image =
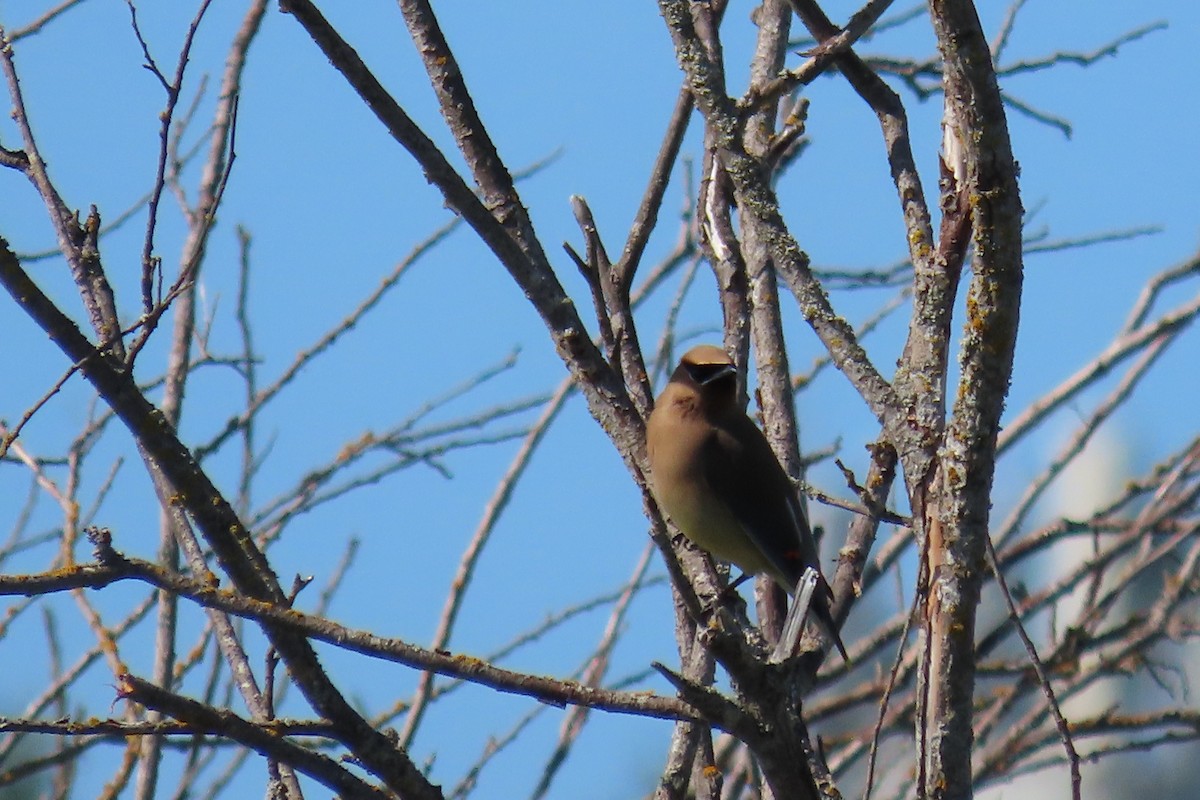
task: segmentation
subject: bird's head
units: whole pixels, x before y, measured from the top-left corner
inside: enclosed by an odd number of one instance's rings
[[[710,413],[720,413],[735,406],[737,387],[737,370],[732,360],[724,350],[712,345],[699,345],[685,353],[670,381],[690,388],[698,395],[705,410]]]

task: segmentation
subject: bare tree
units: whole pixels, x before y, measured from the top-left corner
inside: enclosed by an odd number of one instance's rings
[[[401,0],[398,15],[429,78],[449,139],[428,132],[312,1],[284,0],[277,21],[306,36],[440,195],[454,217],[416,243],[343,318],[295,350],[285,368],[263,366],[253,227],[219,228],[228,188],[236,182],[239,116],[268,3],[248,0],[213,91],[192,85],[196,43],[215,11],[201,1],[169,64],[131,0],[128,23],[162,100],[153,181],[137,206],[108,220],[67,194],[23,91],[21,50],[90,4],[69,0],[0,35],[0,58],[13,111],[0,162],[34,189],[4,207],[41,201],[57,244],[48,253],[18,253],[0,238],[0,278],[12,301],[4,328],[38,326],[58,352],[7,353],[4,372],[33,371],[44,386],[30,402],[5,392],[0,470],[10,534],[0,546],[0,644],[10,665],[28,645],[17,631],[36,616],[50,673],[17,713],[0,719],[0,784],[44,774],[54,795],[219,796],[262,755],[268,796],[299,798],[321,786],[343,797],[462,797],[549,705],[566,709],[543,765],[525,765],[534,797],[551,792],[595,712],[669,721],[655,797],[836,797],[847,791],[953,799],[1039,769],[1064,768],[1079,798],[1084,761],[1200,739],[1200,716],[1178,698],[1187,684],[1176,665],[1198,629],[1200,437],[1181,440],[1082,517],[1035,521],[1038,503],[1200,315],[1200,255],[1156,271],[1104,348],[1032,405],[1005,410],[1020,321],[1025,255],[1040,248],[1077,249],[1145,233],[1137,229],[1070,241],[1035,241],[1027,231],[1007,118],[1013,111],[1069,132],[1067,124],[1005,92],[1001,79],[1063,63],[1090,63],[1159,28],[1133,29],[1092,53],[1061,51],[1037,60],[1005,61],[1023,2],[989,39],[971,2],[947,0],[888,16],[889,1],[869,0],[840,27],[810,0],[764,0],[749,22],[727,16],[725,1],[658,0],[683,79],[661,145],[624,241],[601,229],[585,197],[570,200],[580,237],[559,257],[537,233],[518,186],[546,163],[519,170],[504,162],[430,2]],[[647,490],[644,430],[657,379],[686,335],[677,318],[702,269],[713,272],[727,350],[757,384],[745,389],[782,464],[813,501],[840,506],[834,613],[839,622],[899,586],[901,598],[869,621],[856,615],[848,663],[826,661],[817,637],[781,664],[767,658],[783,615],[783,592],[760,580],[752,616],[719,567],[672,531]],[[273,470],[266,414],[321,360],[341,353],[354,329],[462,228],[506,271],[540,319],[567,374],[557,385],[495,403],[482,391],[502,380],[515,355],[433,396],[423,387],[410,414],[351,438],[293,479]],[[573,394],[581,396],[642,495],[650,537],[624,584],[529,625],[524,635],[484,658],[451,650],[468,590],[513,495],[554,491],[525,480],[531,460]],[[362,502],[365,490],[415,466],[449,474],[448,458],[505,442],[516,448],[463,551],[427,645],[338,622],[328,613],[360,546],[348,536],[314,599],[310,576],[280,582],[279,553],[305,514]],[[823,75],[848,88],[874,113],[903,234],[901,264],[864,270],[818,269],[797,240],[777,190],[788,169],[806,158],[806,87]],[[487,718],[489,738],[450,788],[438,785],[413,748],[430,710],[466,685],[533,701],[508,729]],[[848,384],[876,424],[868,456],[801,448],[795,401],[822,373]],[[656,584],[661,561],[670,578],[678,659],[622,676],[612,666],[634,603]],[[1012,504],[994,505],[997,460],[1063,417],[1065,407],[1082,409],[1062,450],[1041,465]],[[514,652],[598,609],[607,621],[576,671],[503,667]],[[236,308],[206,316],[202,289],[218,238],[236,251]],[[881,32],[928,23],[937,46],[925,59],[866,53]],[[55,444],[36,444],[30,435],[65,396],[95,399],[82,424]],[[1126,676],[1171,689],[1171,699],[1131,710],[1104,698]],[[941,142],[913,144],[905,103],[942,100]],[[890,376],[867,337],[907,310],[906,339]],[[412,691],[359,699],[378,664],[400,665]],[[849,501],[805,486],[807,468],[836,459]],[[747,86],[731,85],[728,41],[753,26]],[[794,369],[795,339],[812,331],[825,352],[808,373]],[[836,303],[864,294],[883,299],[871,317],[853,326]],[[94,750],[110,752],[102,790],[82,782],[80,767]],[[220,424],[189,425],[185,409],[202,403],[229,410]],[[151,508],[159,518],[153,554],[137,555],[136,526],[146,530]],[[914,154],[941,148],[940,171],[933,184]],[[142,222],[136,260],[111,244]],[[589,296],[572,297],[562,263],[580,271]],[[207,369],[235,380],[236,406],[226,385],[200,382]],[[102,671],[112,692],[100,697],[82,676]],[[684,159],[691,124],[701,128],[694,160]],[[683,206],[676,225],[663,221],[669,197]],[[437,748],[465,753],[469,745],[450,739]],[[136,276],[112,265],[137,260]],[[266,298],[283,314],[289,298]]]

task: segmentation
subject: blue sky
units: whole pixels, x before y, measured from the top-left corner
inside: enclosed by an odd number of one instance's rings
[[[1017,411],[1091,358],[1117,329],[1146,277],[1193,254],[1199,242],[1197,139],[1200,7],[1166,0],[1138,3],[1032,0],[1021,13],[1005,61],[1092,50],[1158,19],[1170,25],[1085,69],[1069,64],[1007,81],[1003,87],[1023,102],[1072,123],[1073,135],[1009,114],[1031,232],[1062,240],[1145,226],[1161,228],[1152,236],[1073,251],[1029,255],[1017,366],[1009,406]],[[234,319],[238,224],[253,234],[252,300],[264,383],[351,310],[411,247],[451,217],[408,156],[392,141],[292,19],[272,9],[250,56],[237,130],[237,159],[202,278],[203,306],[214,313],[212,348],[229,353],[237,343]],[[546,249],[585,319],[591,315],[586,289],[558,244],[581,242],[566,199],[586,196],[611,251],[619,251],[681,81],[665,27],[652,3],[453,2],[437,3],[440,19],[500,153],[515,170],[559,152],[555,161],[519,186]],[[565,375],[539,319],[494,258],[463,228],[428,258],[329,355],[315,362],[263,416],[260,443],[272,445],[255,501],[262,504],[367,431],[383,431],[437,395],[520,349],[517,366],[433,416],[445,420],[554,388]],[[453,648],[484,656],[556,609],[610,590],[627,578],[646,538],[640,500],[612,448],[576,398],[556,424],[502,522],[471,588]],[[425,644],[460,554],[517,445],[510,443],[448,456],[452,481],[428,469],[412,469],[297,520],[272,557],[278,573],[325,576],[352,535],[363,540],[358,562],[331,609],[335,619]],[[154,172],[161,89],[144,69],[124,3],[93,0],[17,47],[17,64],[40,146],[68,204],[114,218],[146,193]],[[810,148],[779,185],[791,229],[818,267],[888,266],[905,256],[903,233],[874,117],[841,79],[831,75],[808,88]],[[396,8],[390,3],[327,4],[326,13],[427,133],[449,150],[453,147]],[[666,724],[596,715],[552,795],[627,796],[655,775],[666,739]],[[1115,422],[1141,468],[1196,431],[1196,412],[1198,340],[1193,331],[1171,351]],[[471,689],[434,710],[414,749],[418,762],[436,754],[434,778],[452,784],[491,733],[525,713],[530,703]],[[843,460],[862,473],[873,425],[840,377],[830,372],[799,399],[803,446],[816,450],[841,440]],[[10,302],[1,317],[6,342],[0,416],[11,423],[55,381],[67,364]],[[674,658],[668,593],[653,589],[638,601],[611,674],[616,677]],[[118,546],[140,556],[154,553],[157,518],[135,461],[128,462],[98,520],[115,528]],[[0,233],[26,254],[54,246],[44,209],[23,177],[0,172]],[[204,73],[211,77],[197,120],[210,118],[225,47],[242,14],[241,4],[217,0],[200,29],[184,95],[189,103]],[[227,371],[198,372],[184,410],[184,439],[203,443],[237,410],[241,390]],[[603,628],[605,614],[594,612],[512,659],[508,665],[558,675],[576,669]],[[525,794],[561,716],[551,709],[527,738],[484,775],[480,796]],[[412,688],[406,670],[330,653],[327,661],[351,693],[380,708]],[[21,441],[34,453],[62,447],[86,416],[90,395],[75,381],[30,424]],[[134,316],[144,213],[105,239],[102,254],[128,319]],[[1074,407],[1001,465],[996,503],[1012,497],[1088,407]],[[143,4],[139,19],[159,65],[172,70],[193,4]],[[927,195],[935,195],[940,97],[919,102],[903,90]],[[933,51],[928,24],[919,19],[864,46],[863,53],[924,57]],[[731,86],[740,91],[752,36],[746,4],[732,3],[726,25]],[[681,328],[718,339],[719,308],[704,273],[683,311]],[[646,265],[671,249],[682,199],[677,170]],[[29,269],[81,321],[76,294],[59,261],[45,260]],[[113,428],[100,443],[84,491],[96,491],[114,457],[130,452],[123,432]],[[867,342],[878,364],[889,370],[903,337],[903,313]],[[169,200],[156,247],[169,269],[178,257],[183,228]],[[793,368],[801,369],[821,353],[816,340],[789,310]],[[673,285],[639,311],[643,346],[653,347]],[[886,294],[833,295],[836,308],[853,322],[868,317]],[[237,461],[232,447],[209,462],[215,478],[232,492]],[[16,29],[37,14],[27,3],[0,2],[0,23]],[[28,477],[6,464],[0,474],[0,495],[20,499]],[[143,357],[140,378],[152,377],[162,365],[166,330]],[[112,679],[96,670],[92,713],[105,713]],[[825,492],[845,493],[834,469],[823,467],[809,477]],[[995,31],[1008,4],[980,3],[986,29]],[[45,551],[28,554],[5,570],[45,568]],[[834,21],[846,19],[854,3],[824,3]],[[694,121],[685,150],[698,160],[699,123]],[[0,141],[12,148],[19,140],[5,115]],[[461,726],[466,702],[487,725]],[[38,523],[51,527],[57,517],[45,503]]]

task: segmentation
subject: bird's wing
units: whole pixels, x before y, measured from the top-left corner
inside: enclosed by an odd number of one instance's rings
[[[748,417],[730,424],[738,427],[718,428],[708,445],[706,477],[711,490],[722,499],[772,570],[786,582],[789,593],[793,591],[807,567],[814,567],[818,577],[816,593],[811,599],[811,608],[844,659],[849,659],[830,610],[831,589],[821,573],[815,542],[794,487],[776,458],[765,437]]]
[[[817,566],[811,534],[791,482],[787,477],[762,433],[747,417],[737,429],[718,428],[710,441],[704,462],[709,489],[724,502],[776,575],[793,587],[806,566]]]

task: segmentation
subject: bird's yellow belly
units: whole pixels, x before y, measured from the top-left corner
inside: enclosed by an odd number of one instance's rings
[[[655,494],[662,508],[680,531],[692,542],[718,558],[733,563],[747,573],[756,574],[771,571],[767,563],[725,503],[704,488],[702,481],[686,480],[662,481],[665,486],[671,486],[675,491],[665,491],[656,486]]]

